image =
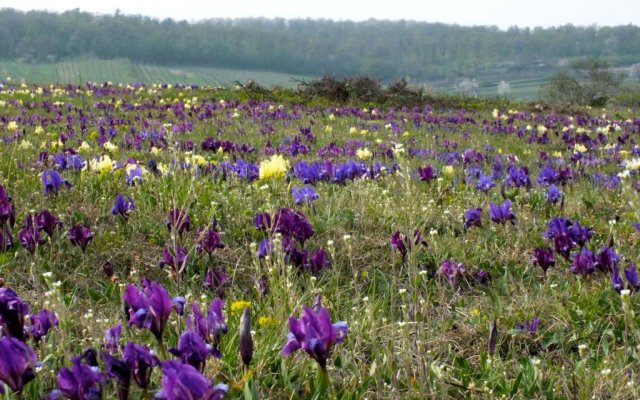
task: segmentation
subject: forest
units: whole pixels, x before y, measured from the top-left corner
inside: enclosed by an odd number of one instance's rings
[[[274,19],[212,19],[195,22],[153,19],[148,17],[124,15],[118,12],[112,15],[96,15],[76,10],[60,13],[40,11],[23,12],[10,9],[1,9],[0,17],[0,60],[14,60],[30,63],[43,63],[81,57],[104,59],[126,58],[136,62],[160,65],[212,66],[315,76],[344,76],[365,75],[387,82],[402,78],[415,82],[448,82],[491,74],[509,79],[539,76],[548,76],[577,59],[589,57],[602,59],[614,67],[624,67],[627,74],[640,74],[637,63],[640,58],[640,27],[631,25],[612,27],[579,27],[570,25],[548,28],[512,28],[502,30],[494,26],[469,27],[425,22],[372,20],[360,22],[302,19],[296,20]]]

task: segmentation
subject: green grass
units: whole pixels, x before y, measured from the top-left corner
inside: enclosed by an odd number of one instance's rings
[[[295,86],[292,78],[303,79],[309,79],[309,77],[261,71],[238,70],[223,68],[215,68],[180,66],[159,66],[134,63],[126,59],[105,60],[87,59],[79,59],[53,63],[31,64],[12,61],[0,61],[0,76],[9,76],[18,81],[26,81],[32,83],[65,83],[79,84],[88,81],[100,82],[129,83],[139,82],[147,84],[158,83],[176,83],[221,86],[231,86],[237,81],[244,83],[248,80],[253,80],[263,85],[289,87]]]
[[[607,189],[592,182],[595,172],[616,175],[635,145],[629,140],[616,150],[604,149],[625,133],[637,136],[638,122],[627,122],[637,111],[597,110],[597,118],[587,119],[589,110],[581,110],[581,116],[529,113],[496,119],[489,110],[380,110],[251,102],[238,102],[231,91],[150,88],[136,92],[111,87],[109,93],[55,91],[52,98],[31,87],[0,93],[0,136],[0,179],[16,209],[15,239],[27,215],[49,208],[65,225],[31,254],[18,245],[0,255],[0,277],[37,311],[45,307],[57,311],[61,323],[38,344],[29,339],[43,365],[20,396],[26,399],[44,398],[56,385],[56,372],[84,349],[104,346],[104,330],[120,322],[125,325],[122,341],[146,344],[160,354],[160,346],[148,331],[127,326],[121,295],[126,284],[138,284],[143,275],[162,283],[172,296],[182,296],[205,307],[218,294],[202,286],[205,271],[224,268],[231,278],[223,290],[229,332],[219,340],[222,359],[208,359],[205,376],[231,385],[230,399],[242,398],[244,381],[251,376],[262,399],[309,399],[316,376],[316,363],[302,351],[284,359],[280,352],[287,339],[289,315],[299,316],[303,305],[311,305],[320,293],[334,321],[347,321],[350,332],[344,343],[334,346],[328,365],[330,399],[521,398],[591,398],[624,399],[639,398],[640,292],[623,299],[613,289],[610,275],[600,272],[584,277],[570,273],[571,262],[556,254],[556,265],[545,274],[531,262],[534,247],[551,245],[541,236],[554,215],[577,220],[595,231],[587,247],[597,253],[613,236],[617,253],[636,264],[640,256],[640,234],[631,224],[639,222],[637,175],[623,180],[617,189]],[[399,171],[374,178],[349,180],[343,184],[321,181],[313,185],[320,197],[313,205],[295,204],[290,191],[303,183],[294,177],[250,181],[210,171],[241,158],[256,165],[270,158],[264,153],[290,144],[301,128],[311,127],[315,140],[301,139],[311,152],[293,156],[284,148],[280,151],[289,162],[320,160],[318,150],[333,143],[347,149],[365,147],[375,154],[366,165],[398,163]],[[315,275],[291,265],[281,250],[262,260],[256,254],[257,243],[271,235],[254,228],[254,216],[262,211],[273,213],[284,207],[305,213],[315,232],[304,244],[304,250],[327,249],[332,266]],[[168,168],[164,175],[145,174],[144,181],[128,187],[122,169],[107,174],[93,170],[60,172],[74,187],[49,195],[43,194],[40,172],[53,167],[53,156],[66,148],[78,149],[87,161],[105,154],[122,164],[135,158],[144,166],[152,159]],[[484,194],[464,181],[475,165],[490,175],[495,159],[529,168],[532,188],[496,187]],[[560,187],[566,197],[562,205],[546,203],[544,186],[534,183],[542,167],[540,152],[560,154],[554,167],[571,167],[576,177]],[[238,356],[239,312],[232,306],[241,300],[251,302],[255,350],[248,376]],[[226,247],[209,256],[195,252],[196,231],[211,226],[214,216]],[[184,276],[157,267],[166,246],[185,246],[190,258]],[[556,134],[572,123],[592,139],[593,146],[579,162],[572,146]],[[245,154],[203,151],[200,146],[205,136],[250,145],[257,151]],[[500,129],[545,125],[550,134],[548,144],[532,143]],[[489,203],[502,203],[506,197],[512,201],[516,224],[499,225],[489,220]],[[81,221],[89,223],[95,235],[84,253],[69,241],[68,228]],[[171,208],[184,208],[191,217],[191,230],[180,235],[165,226]],[[418,228],[426,244],[411,244],[405,257],[391,247],[390,238],[396,230],[411,237]],[[167,347],[175,347],[187,321],[172,312],[162,337]],[[137,150],[129,140],[140,132],[159,132],[192,123],[187,132],[167,134],[153,146],[147,138]],[[110,214],[117,193],[129,195],[137,205],[126,222]],[[482,161],[453,163],[450,174],[445,165],[454,148],[459,154],[469,148],[482,155]],[[465,269],[452,283],[437,274],[444,259],[462,263]],[[482,226],[463,229],[466,209],[482,207]],[[416,169],[431,164],[440,178],[427,183],[416,178]],[[516,329],[516,323],[541,318],[540,328],[533,334]],[[117,150],[101,146],[99,132],[113,127],[116,133],[110,140]],[[493,355],[488,350],[490,326],[496,319],[499,334]],[[149,80],[166,79],[168,69],[144,68]],[[204,168],[180,168],[182,162],[194,163],[193,155],[203,157]],[[409,157],[411,147],[434,151],[434,156]],[[60,74],[73,75],[80,64],[60,64]],[[161,371],[153,371],[151,395],[161,383]],[[486,285],[475,280],[481,268],[491,275]],[[104,384],[105,398],[115,398],[114,383]],[[102,271],[108,260],[116,275],[111,280]],[[622,127],[601,137],[597,134],[613,123]],[[264,277],[270,290],[262,294],[256,281]],[[327,157],[336,165],[354,156]],[[142,398],[142,391],[135,386],[130,398]],[[193,153],[183,150],[189,140],[194,144]],[[401,149],[391,158],[386,149]],[[401,128],[394,133],[391,122]]]

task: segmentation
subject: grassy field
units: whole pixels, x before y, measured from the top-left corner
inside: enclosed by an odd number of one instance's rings
[[[10,61],[0,61],[0,75],[4,77],[9,76],[19,81],[23,80],[33,83],[68,83],[77,84],[89,81],[99,82],[128,83],[138,82],[147,84],[158,83],[176,83],[221,86],[228,86],[233,85],[235,81],[244,82],[251,79],[263,85],[289,87],[294,86],[292,78],[309,78],[277,73],[219,68],[189,67],[178,66],[174,67],[147,65],[135,63],[125,59],[105,60],[83,59],[79,60],[42,64],[29,64]]]
[[[8,85],[0,91],[0,342],[0,378],[10,399],[73,398],[123,398],[211,399],[225,391],[232,399],[395,399],[456,398],[637,399],[640,395],[640,283],[635,266],[640,258],[639,153],[640,120],[637,110],[581,110],[573,115],[512,110],[437,110],[429,106],[390,110],[367,107],[318,107],[237,100],[231,91],[183,88],[97,86],[76,88]],[[75,76],[78,65],[60,64],[60,76]],[[167,71],[148,68],[150,78]]]

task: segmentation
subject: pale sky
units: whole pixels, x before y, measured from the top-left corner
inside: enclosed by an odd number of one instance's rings
[[[262,17],[273,18],[318,18],[361,21],[369,19],[414,20],[431,22],[456,23],[462,25],[495,25],[503,29],[513,26],[555,26],[567,24],[604,26],[633,24],[640,25],[640,0],[441,0],[437,1],[401,0],[369,0],[365,1],[333,0],[199,0],[157,0],[153,1],[145,0],[1,0],[0,6],[22,10],[36,10],[63,11],[73,9],[103,14],[113,14],[117,8],[124,14],[137,14],[161,19],[166,18],[193,21],[212,18]]]

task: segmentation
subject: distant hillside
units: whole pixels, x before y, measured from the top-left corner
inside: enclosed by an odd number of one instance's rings
[[[640,76],[640,26],[597,27],[515,28],[503,31],[495,27],[475,27],[403,21],[372,21],[360,22],[317,20],[220,19],[191,23],[169,19],[161,21],[146,17],[121,15],[97,16],[75,10],[59,14],[35,11],[26,13],[2,8],[0,15],[0,60],[17,61],[24,65],[32,63],[53,63],[86,57],[105,60],[128,59],[134,65],[190,66],[178,68],[187,74],[164,73],[167,79],[207,76],[199,68],[224,68],[230,70],[268,71],[289,75],[321,76],[326,74],[338,76],[368,75],[387,82],[403,77],[411,81],[449,90],[472,91],[482,94],[494,94],[501,88],[519,96],[529,97],[534,89],[560,67],[582,57],[600,57],[633,78]]]
[[[17,81],[25,81],[31,83],[65,83],[80,84],[88,81],[101,82],[110,81],[114,83],[176,83],[221,86],[231,86],[237,81],[244,83],[248,80],[254,80],[262,85],[271,86],[294,87],[295,83],[293,79],[311,79],[305,76],[296,76],[280,73],[208,67],[174,66],[160,66],[147,64],[135,63],[127,59],[102,60],[94,59],[72,59],[59,62],[31,63],[8,61],[0,61],[0,77],[10,76]]]

